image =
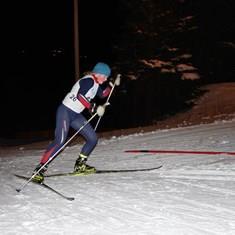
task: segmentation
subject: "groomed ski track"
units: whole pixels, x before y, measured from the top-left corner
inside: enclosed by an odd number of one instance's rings
[[[14,191],[22,182],[12,175],[15,173],[29,175],[46,147],[37,148],[18,147],[13,151],[8,152],[8,157],[4,157],[4,151],[1,151],[0,164],[1,183],[0,204],[0,233],[4,235],[17,234],[29,234],[38,235],[46,232],[47,235],[59,234],[63,235],[76,234],[103,235],[156,235],[178,235],[185,234],[196,235],[200,234],[213,235],[235,235],[235,157],[224,155],[169,154],[125,153],[126,149],[150,149],[212,151],[235,151],[235,120],[211,124],[144,133],[137,133],[132,135],[102,139],[88,163],[99,169],[131,169],[152,168],[159,165],[164,165],[161,169],[154,171],[101,174],[78,177],[55,177],[47,178],[46,182],[69,195],[73,195],[77,199],[71,202],[62,199],[36,185],[28,185],[21,194]],[[67,148],[51,165],[48,173],[70,172],[82,143]]]

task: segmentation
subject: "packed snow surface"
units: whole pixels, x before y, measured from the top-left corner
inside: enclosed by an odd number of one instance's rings
[[[188,150],[197,151],[216,151],[235,152],[235,120],[195,126],[128,135],[106,139],[100,139],[98,146],[90,157],[88,164],[95,166],[98,170],[118,170],[152,168],[163,165],[161,169],[150,171],[143,171],[123,172],[82,176],[51,177],[46,179],[46,183],[66,195],[75,197],[75,201],[69,201],[37,185],[30,183],[19,193],[14,190],[26,182],[14,176],[15,173],[30,176],[33,169],[38,162],[47,144],[14,147],[1,149],[0,162],[0,181],[1,185],[0,200],[0,235],[22,235],[26,234],[35,235],[68,235],[75,234],[98,235],[149,235],[153,234],[168,235],[174,235],[183,234],[187,235],[206,234],[231,235],[235,234],[235,156],[224,154],[207,155],[193,154],[175,154],[125,153],[124,150],[135,149]],[[69,146],[51,163],[47,174],[72,171],[75,160],[83,143],[83,139],[77,138],[75,144]]]

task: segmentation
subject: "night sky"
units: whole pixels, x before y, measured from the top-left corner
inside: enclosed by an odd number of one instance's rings
[[[118,68],[118,72],[124,74],[123,84],[113,99],[116,106],[104,117],[104,123],[108,123],[110,128],[126,128],[134,125],[151,124],[151,118],[160,118],[186,108],[184,104],[186,99],[192,99],[191,95],[200,83],[184,82],[179,80],[179,74],[162,74],[157,70],[152,70],[141,65],[139,61],[143,59],[155,57],[169,62],[172,58],[167,48],[180,47],[180,53],[193,53],[190,63],[199,68],[205,83],[212,82],[233,81],[234,75],[231,71],[234,67],[231,59],[234,54],[234,3],[230,0],[224,1],[216,0],[212,2],[187,0],[169,1],[161,0],[157,1],[149,0],[144,1],[104,0],[97,1],[89,0],[80,0],[79,5],[80,73],[87,71],[98,61],[103,61],[109,63],[111,67]],[[18,133],[23,133],[41,130],[53,130],[55,125],[55,113],[58,106],[75,81],[74,62],[73,11],[73,0],[28,1],[24,0],[5,3],[1,5],[4,12],[2,33],[4,41],[2,54],[1,103],[1,127],[0,138],[12,138]],[[193,16],[190,25],[183,25],[180,20],[188,16]],[[136,81],[128,81],[126,74],[134,75],[140,78]],[[139,102],[144,102],[145,109],[144,114],[138,108]],[[131,113],[124,117],[118,109]],[[182,32],[175,30],[180,23],[183,28]],[[148,86],[148,96],[143,88]],[[117,119],[114,127],[113,117]]]
[[[75,81],[74,62],[73,13],[73,1],[57,1],[17,1],[4,4],[4,10],[9,13],[5,16],[4,35],[4,51],[3,55],[4,63],[2,76],[1,95],[1,123],[6,123],[2,127],[0,136],[11,138],[17,132],[40,130],[54,128],[55,114],[56,108]],[[81,73],[90,69],[98,61],[110,61],[110,37],[112,33],[112,14],[115,1],[79,1],[79,18],[80,52]],[[107,18],[111,24],[111,27],[107,23]]]

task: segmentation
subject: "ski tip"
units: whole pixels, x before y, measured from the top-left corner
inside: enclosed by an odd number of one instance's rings
[[[21,192],[21,189],[16,189],[17,192]]]
[[[70,198],[66,198],[71,201],[75,200],[75,198],[73,197],[68,197]]]

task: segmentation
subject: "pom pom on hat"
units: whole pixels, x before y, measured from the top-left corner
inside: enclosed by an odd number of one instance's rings
[[[107,64],[100,62],[98,63],[94,66],[94,67],[92,71],[93,73],[97,73],[102,74],[108,77],[109,77],[111,73],[111,69],[110,68]]]

